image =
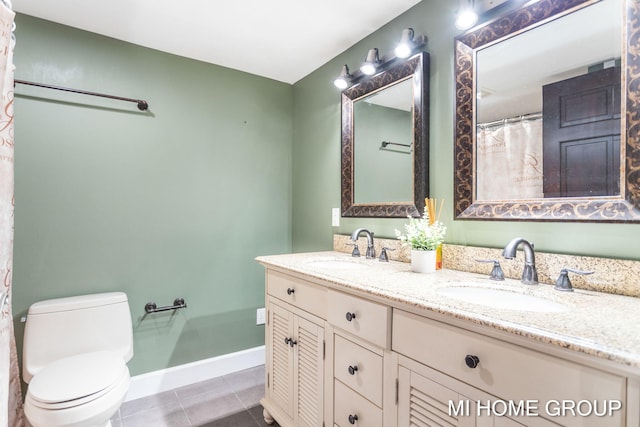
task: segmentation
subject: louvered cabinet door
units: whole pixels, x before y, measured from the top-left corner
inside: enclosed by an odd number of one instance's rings
[[[323,355],[324,327],[301,317],[294,317],[296,343],[294,349],[296,353],[294,360],[295,377],[296,383],[294,401],[296,426],[303,427],[321,427],[323,423],[323,396],[324,392],[323,381],[324,370]]]
[[[458,427],[476,427],[476,420],[475,416],[457,416],[449,409],[449,402],[471,401],[456,392],[416,373],[403,366],[399,366],[398,391],[398,427],[431,427],[435,426]],[[475,414],[475,407],[469,409],[469,415]]]
[[[269,374],[267,387],[271,400],[282,408],[288,414],[292,414],[293,410],[294,382],[294,350],[288,340],[294,338],[294,316],[291,312],[276,304],[270,303],[268,337],[269,345],[269,356],[268,365]]]

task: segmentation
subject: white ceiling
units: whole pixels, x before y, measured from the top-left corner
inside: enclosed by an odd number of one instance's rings
[[[146,47],[243,71],[288,83],[295,83],[351,46],[421,1],[415,0],[183,0],[176,1],[162,0],[13,0],[13,8],[17,12],[93,32]]]

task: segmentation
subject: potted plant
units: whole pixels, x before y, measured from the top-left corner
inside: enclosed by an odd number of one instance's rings
[[[446,226],[439,221],[435,220],[435,215],[430,216],[428,206],[433,206],[427,203],[422,217],[418,218],[409,217],[409,223],[405,225],[405,234],[396,229],[395,233],[397,237],[403,244],[411,247],[411,257],[412,271],[423,273],[431,273],[436,271],[436,255],[438,247],[443,243],[446,232]]]

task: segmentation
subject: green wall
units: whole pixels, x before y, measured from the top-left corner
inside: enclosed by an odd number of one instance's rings
[[[412,27],[417,34],[425,34],[428,38],[427,49],[431,58],[430,103],[430,173],[431,197],[445,200],[445,209],[441,218],[448,227],[447,242],[475,246],[502,247],[513,237],[520,236],[534,242],[539,251],[634,259],[640,259],[640,225],[622,224],[516,222],[504,221],[471,221],[453,220],[453,131],[454,127],[453,40],[458,33],[453,23],[458,2],[447,0],[424,1],[341,54],[294,85],[293,204],[293,248],[295,252],[332,249],[332,234],[349,234],[357,227],[367,227],[378,236],[394,238],[394,228],[402,229],[405,219],[342,218],[340,227],[331,227],[331,208],[340,206],[340,92],[331,85],[345,63],[354,69],[362,62],[369,48],[378,47],[381,53],[390,52],[399,40],[403,28]]]
[[[18,321],[30,304],[43,299],[121,289],[128,294],[133,317],[135,354],[129,365],[133,375],[257,346],[264,344],[264,326],[255,326],[256,308],[264,306],[264,269],[252,259],[261,254],[291,252],[291,224],[292,86],[264,78],[151,50],[23,15],[17,15],[16,78],[148,100],[150,112],[139,112],[134,104],[17,85],[15,105],[16,179],[15,200],[14,309],[19,345],[24,325]],[[188,309],[143,317],[145,303],[155,301],[159,306],[171,304],[176,296],[185,298]]]

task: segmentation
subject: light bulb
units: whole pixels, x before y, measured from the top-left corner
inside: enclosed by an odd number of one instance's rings
[[[475,12],[472,7],[469,6],[461,9],[458,14],[455,24],[456,28],[461,30],[465,30],[470,28],[478,21],[478,16]]]

